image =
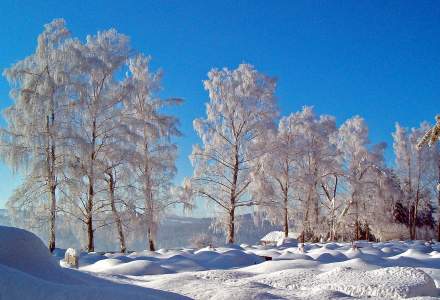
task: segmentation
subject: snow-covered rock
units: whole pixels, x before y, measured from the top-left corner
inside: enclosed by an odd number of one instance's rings
[[[76,249],[72,248],[68,248],[65,253],[64,260],[64,261],[68,266],[76,268],[78,267],[79,256],[79,252]]]

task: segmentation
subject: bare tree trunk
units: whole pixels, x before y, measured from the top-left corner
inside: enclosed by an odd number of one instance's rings
[[[412,240],[414,239],[413,232],[413,205],[410,204],[408,208],[408,223],[410,238]]]
[[[235,208],[232,208],[229,213],[229,220],[227,234],[227,243],[232,244],[235,242]]]
[[[417,223],[418,207],[420,199],[420,193],[418,188],[416,192],[416,197],[414,205],[411,206],[411,212],[410,217],[411,221],[410,226],[411,229],[410,234],[410,239],[413,240],[417,239]]]
[[[147,231],[148,249],[151,251],[155,251],[154,228],[154,209],[152,201],[152,196],[151,191],[148,187],[146,193],[145,198],[146,196],[145,203],[145,212],[144,212],[147,229]]]
[[[151,251],[155,251],[155,243],[153,238],[152,229],[153,228],[148,227],[147,232],[148,230],[148,238],[149,250]]]
[[[92,152],[90,155],[90,166],[88,179],[89,179],[88,199],[87,206],[87,218],[86,222],[87,226],[88,246],[88,252],[94,252],[94,238],[93,219],[93,215],[94,197],[95,193],[94,188],[94,163],[96,154],[95,150],[96,138],[96,121],[93,121],[92,126]]]
[[[303,229],[300,235],[300,243],[304,244],[305,240],[305,233],[304,229]]]
[[[93,218],[93,207],[94,195],[93,182],[92,180],[89,184],[88,200],[87,205],[87,217],[86,221],[87,227],[88,245],[87,248],[88,252],[93,252],[94,250],[94,239]]]
[[[145,208],[144,215],[147,228],[147,236],[148,244],[147,246],[150,251],[155,251],[154,229],[154,215],[156,212],[154,211],[153,194],[152,177],[151,179],[152,173],[150,168],[149,155],[148,157],[149,151],[149,147],[146,130],[144,127],[144,142],[145,146],[144,151],[145,151],[144,166],[144,172],[143,176],[145,177],[144,186],[144,202],[145,200],[144,206]]]
[[[117,229],[120,247],[120,252],[125,254],[126,250],[125,237],[124,235],[122,223],[120,216],[116,208],[115,197],[115,180],[111,171],[110,172],[106,174],[109,176],[108,185],[109,183],[109,192],[111,207],[115,222]]]
[[[354,201],[355,205],[355,217],[354,238],[355,240],[359,240],[360,238],[360,232],[359,215],[359,203],[356,201]],[[352,199],[354,198],[352,195]]]
[[[358,220],[356,220],[355,225],[355,240],[359,240],[360,238],[360,225]]]
[[[227,243],[232,244],[235,242],[235,219],[236,197],[236,193],[238,181],[239,163],[239,159],[238,146],[236,143],[234,151],[234,161],[233,174],[231,191],[230,198],[229,220],[228,224],[227,237]]]
[[[50,190],[50,200],[51,204],[50,213],[50,235],[48,243],[48,247],[51,253],[55,249],[56,243],[55,223],[56,219],[56,204],[55,187],[51,185]]]
[[[288,215],[288,200],[287,187],[284,192],[284,235],[287,239],[289,232]]]
[[[370,239],[370,231],[368,222],[365,222],[365,238],[368,242]]]
[[[46,159],[47,157],[47,174],[48,190],[50,205],[49,228],[50,226],[49,233],[48,248],[52,253],[56,246],[56,230],[55,226],[56,218],[56,188],[55,165],[55,147],[53,139],[51,132],[51,128],[54,124],[54,120],[55,116],[52,111],[50,118],[48,115],[46,120],[47,138]]]
[[[284,160],[285,167],[284,171],[285,181],[284,187],[281,185],[282,190],[283,188],[284,206],[284,234],[285,238],[288,238],[289,233],[289,229],[288,206],[288,202],[289,183],[290,171],[289,162],[289,158],[287,154],[286,153],[285,162]],[[279,182],[281,183],[281,179]]]

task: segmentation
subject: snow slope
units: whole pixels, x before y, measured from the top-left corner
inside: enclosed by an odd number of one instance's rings
[[[182,299],[182,296],[167,292],[148,289],[113,282],[73,270],[60,267],[58,261],[52,256],[40,239],[30,232],[17,228],[0,226],[0,300],[15,299],[19,300],[36,299],[52,300],[67,299],[113,300],[122,299]]]

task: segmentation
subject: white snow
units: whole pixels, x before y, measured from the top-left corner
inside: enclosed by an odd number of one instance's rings
[[[272,243],[276,244],[277,243],[284,238],[284,232],[282,231],[272,231],[268,233],[267,233],[264,237],[260,239],[260,242],[267,243]],[[298,233],[290,232],[289,231],[288,236],[289,238],[296,239],[299,235]]]
[[[55,257],[51,256],[48,250],[39,238],[27,231],[17,228],[0,226],[0,300],[7,300],[56,300],[67,299],[96,300],[163,299],[182,299],[182,296],[164,291],[159,291],[147,288],[142,288],[132,285],[125,285],[107,280],[71,269],[61,267]]]
[[[0,299],[131,299],[229,299],[396,299],[418,297],[413,299],[433,299],[439,296],[440,268],[440,243],[429,244],[419,241],[409,242],[396,241],[381,243],[358,242],[358,249],[353,249],[350,243],[304,244],[304,253],[300,253],[297,247],[283,246],[261,246],[237,245],[216,248],[190,249],[162,249],[155,252],[143,251],[125,255],[120,253],[111,254],[81,253],[79,270],[59,267],[63,256],[60,252],[53,256],[36,236],[26,231],[8,227],[0,227]],[[265,262],[265,257],[273,259]]]

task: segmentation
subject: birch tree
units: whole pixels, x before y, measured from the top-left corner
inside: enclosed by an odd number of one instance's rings
[[[301,204],[301,213],[299,216],[302,221],[302,240],[307,236],[316,238],[324,233],[323,224],[325,219],[321,214],[322,206],[320,192],[324,181],[328,179],[327,177],[337,174],[337,154],[336,147],[330,138],[336,133],[336,123],[334,117],[326,115],[316,116],[312,107],[304,107],[302,111],[296,113],[296,129],[301,137],[299,146],[300,152],[300,157],[298,160],[298,170],[297,176],[299,179],[298,191]]]
[[[2,130],[2,139],[1,150],[3,159],[15,169],[24,170],[24,181],[17,189],[7,205],[13,209],[29,209],[33,211],[36,219],[41,213],[48,214],[48,218],[42,218],[48,220],[49,226],[48,249],[53,252],[56,244],[55,229],[57,206],[57,201],[56,197],[60,171],[63,167],[63,149],[65,126],[66,106],[70,80],[69,75],[71,67],[69,57],[64,48],[65,40],[70,36],[63,19],[57,19],[45,25],[45,30],[39,35],[37,47],[35,53],[5,70],[4,74],[12,85],[11,96],[14,102],[5,112],[5,117],[9,128]]]
[[[208,91],[210,99],[206,106],[206,117],[194,120],[194,128],[202,141],[202,145],[194,145],[191,156],[194,172],[191,182],[196,196],[206,199],[220,209],[219,222],[225,230],[227,243],[234,243],[236,227],[236,211],[240,208],[254,204],[249,194],[249,186],[251,182],[250,173],[255,171],[257,165],[256,161],[262,153],[260,145],[264,141],[269,129],[273,128],[277,111],[275,99],[275,79],[258,72],[254,67],[248,64],[240,64],[236,70],[222,69],[223,70],[213,69],[208,73],[208,79],[204,81],[204,87]]]
[[[396,161],[395,161],[397,173],[400,179],[404,195],[403,204],[408,211],[408,217],[407,224],[411,239],[417,239],[417,229],[420,211],[427,207],[430,202],[432,195],[432,188],[435,184],[437,177],[437,161],[434,157],[434,152],[430,151],[426,148],[418,150],[417,146],[418,142],[429,128],[428,123],[422,123],[420,128],[413,128],[409,130],[396,123],[396,130],[393,134],[394,143],[393,144]]]
[[[294,129],[294,124],[293,115],[281,119],[276,134],[269,135],[266,144],[267,148],[265,152],[258,161],[259,167],[252,175],[251,193],[253,198],[257,205],[257,211],[274,224],[283,224],[285,238],[289,236],[289,225],[293,220],[293,213],[296,197],[295,184],[295,174],[299,151],[297,144],[298,136]]]
[[[440,135],[440,115],[436,115],[435,119],[436,121],[435,125],[425,132],[422,138],[418,141],[417,147],[419,151],[423,149],[427,144],[430,147],[435,144],[433,152],[434,150],[433,156],[434,155],[437,167],[437,226],[437,240],[440,241],[440,147],[438,143],[437,143],[439,139]]]
[[[137,191],[138,203],[137,208],[141,213],[145,222],[148,244],[148,249],[155,251],[156,235],[160,220],[168,208],[180,202],[180,201],[171,195],[172,180],[176,172],[175,162],[177,155],[177,145],[171,140],[175,137],[180,135],[178,128],[178,119],[163,112],[166,107],[182,103],[180,99],[161,99],[156,96],[160,88],[161,72],[154,73],[150,71],[149,66],[150,58],[143,55],[137,55],[129,60],[129,67],[130,75],[126,81],[126,87],[129,91],[129,95],[124,103],[125,122],[129,125],[130,139],[134,146],[133,155],[130,162],[133,172],[133,184]]]
[[[368,136],[368,128],[363,118],[356,116],[343,123],[339,129],[338,136],[338,146],[343,156],[343,165],[345,177],[345,184],[347,188],[348,209],[345,211],[352,217],[354,224],[354,232],[353,236],[355,240],[361,239],[361,229],[362,223],[368,231],[368,220],[364,213],[365,209],[368,205],[367,191],[371,186],[370,176],[375,176],[383,169],[383,154],[385,144],[371,145]]]
[[[93,222],[94,215],[107,206],[104,198],[95,199],[98,191],[98,184],[102,184],[105,174],[104,154],[107,148],[112,147],[112,137],[117,131],[119,125],[116,121],[120,112],[120,106],[122,102],[122,95],[118,93],[119,87],[116,78],[117,72],[121,70],[130,52],[129,42],[127,37],[112,29],[107,31],[99,32],[94,36],[88,36],[85,45],[79,42],[71,43],[69,51],[74,54],[75,66],[75,89],[76,100],[72,105],[72,111],[70,121],[74,127],[70,134],[74,150],[71,154],[70,194],[71,202],[75,196],[80,214],[79,219],[83,221],[87,229],[87,251],[94,251],[94,236],[95,228]]]

